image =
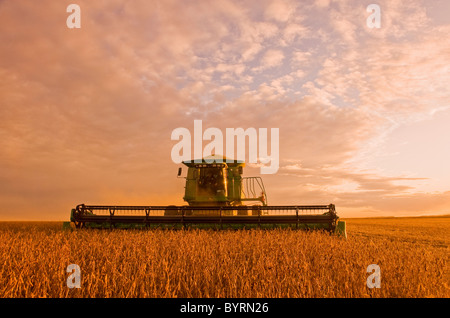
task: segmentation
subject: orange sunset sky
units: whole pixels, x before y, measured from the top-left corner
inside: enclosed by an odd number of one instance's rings
[[[171,149],[177,142],[171,140],[171,132],[179,126],[193,130],[194,119],[202,119],[204,128],[279,128],[280,168],[276,174],[262,175],[270,204],[335,204],[340,217],[406,216],[450,213],[450,2],[445,0],[427,1],[359,1],[221,0],[211,1],[39,0],[1,0],[0,10],[0,220],[69,220],[70,209],[78,204],[145,205],[183,204],[184,179],[176,179],[177,165],[171,161]],[[73,2],[81,7],[81,29],[68,29],[66,8]],[[381,28],[368,28],[366,7],[373,2],[381,7]],[[260,176],[260,169],[248,164],[244,176]]]

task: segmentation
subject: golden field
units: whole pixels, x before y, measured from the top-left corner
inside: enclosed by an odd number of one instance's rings
[[[348,240],[326,233],[276,229],[270,230],[113,230],[62,230],[61,222],[0,222],[0,297],[210,297],[268,297],[273,298],[334,297],[450,297],[449,251],[450,241],[450,217],[414,218],[347,219]],[[68,264],[78,264],[81,270],[81,288],[68,289],[66,282],[69,275],[66,271]],[[368,275],[366,269],[369,264],[378,264],[381,270],[381,288],[367,288],[366,283]]]

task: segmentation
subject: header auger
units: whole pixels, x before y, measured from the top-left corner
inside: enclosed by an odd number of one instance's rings
[[[129,206],[89,205],[81,204],[71,211],[70,221],[76,228],[115,227],[146,227],[162,225],[179,225],[184,226],[192,224],[211,224],[222,227],[226,225],[253,225],[260,226],[285,224],[295,228],[317,229],[317,228],[339,233],[345,235],[345,222],[338,221],[338,217],[334,205],[303,205],[271,206],[267,204],[267,196],[263,182],[260,177],[243,177],[244,162],[214,156],[182,163],[188,167],[186,178],[184,199],[189,205],[179,206],[172,205],[166,206]],[[182,168],[178,169],[178,177],[181,177]]]

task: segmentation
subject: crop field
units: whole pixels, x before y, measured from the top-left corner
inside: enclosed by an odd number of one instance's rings
[[[294,298],[325,297],[450,297],[449,247],[450,243],[450,217],[414,218],[347,219],[348,240],[323,232],[286,229],[216,230],[166,230],[162,229],[142,230],[101,230],[97,229],[63,230],[60,222],[0,222],[0,298],[47,297],[134,297],[196,297],[200,298],[213,297],[226,298],[231,297]],[[380,288],[368,288],[367,281],[370,274],[366,269],[371,263],[380,267]],[[77,264],[80,269],[80,288],[68,288],[67,281],[71,272],[66,271],[69,264]]]

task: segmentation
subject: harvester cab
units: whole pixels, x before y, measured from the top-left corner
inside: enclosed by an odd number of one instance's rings
[[[244,164],[246,163],[236,160],[227,160],[224,158],[207,157],[200,160],[188,161],[182,163],[188,167],[185,186],[185,194],[183,198],[190,206],[241,206],[244,202],[253,202],[253,205],[267,205],[265,188],[261,177],[242,177]],[[182,174],[180,169],[177,176]]]

